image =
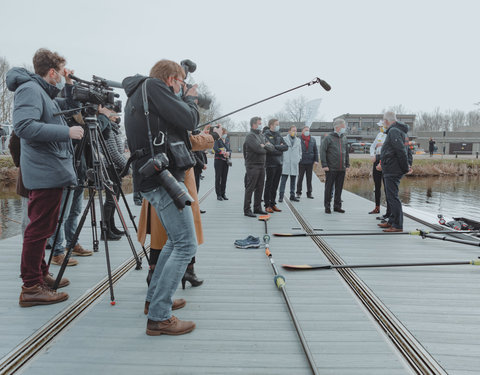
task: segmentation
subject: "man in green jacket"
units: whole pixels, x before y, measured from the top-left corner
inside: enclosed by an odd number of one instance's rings
[[[333,185],[335,190],[334,205],[334,211],[341,213],[346,212],[342,208],[341,192],[342,193],[346,170],[349,166],[348,141],[345,135],[346,127],[345,119],[336,119],[334,122],[334,132],[330,133],[321,143],[320,156],[322,167],[325,172],[326,177],[324,199],[325,213],[330,214],[332,210],[330,206],[332,195],[332,191]]]

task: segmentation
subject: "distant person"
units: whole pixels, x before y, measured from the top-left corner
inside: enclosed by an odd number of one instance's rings
[[[334,202],[333,207],[335,212],[346,213],[342,208],[342,202],[341,197],[346,171],[349,167],[348,141],[345,135],[346,127],[345,119],[336,119],[333,124],[334,126],[334,131],[325,137],[321,145],[320,154],[321,163],[326,177],[324,195],[324,201],[325,213],[330,214],[331,210],[332,189],[334,188]]]
[[[296,180],[299,170],[299,164],[302,155],[301,142],[296,134],[297,130],[296,126],[291,126],[288,134],[284,138],[285,144],[288,146],[288,150],[283,155],[282,173],[279,191],[279,201],[282,203],[285,191],[287,178],[290,178],[290,200],[296,202],[300,200],[295,196]]]
[[[407,137],[408,125],[398,121],[395,112],[389,111],[384,114],[383,122],[386,129],[386,137],[382,147],[380,156],[381,162],[380,167],[383,173],[386,192],[386,198],[391,210],[391,215],[386,223],[377,224],[382,228],[384,228],[384,232],[403,232],[403,216],[402,205],[398,195],[400,182],[401,178],[411,170],[408,152],[408,146],[405,145]]]
[[[318,150],[315,138],[310,135],[310,128],[306,126],[302,129],[301,141],[302,155],[301,159],[299,163],[299,174],[297,184],[296,194],[298,199],[302,194],[302,190],[303,178],[306,174],[307,198],[313,199],[312,190],[312,178],[313,170],[314,166],[318,164],[319,158],[318,154]]]
[[[276,205],[276,196],[278,187],[282,173],[283,153],[289,149],[280,133],[280,127],[278,119],[273,118],[269,120],[268,125],[269,123],[268,129],[264,133],[266,138],[274,147],[272,151],[267,151],[265,168],[266,172],[266,177],[264,193],[264,200],[265,210],[267,213],[280,212],[282,211]]]
[[[5,144],[7,136],[7,133],[1,124],[0,127],[0,141],[1,150],[0,150],[2,154],[4,154],[6,153],[6,149]]]
[[[430,157],[432,157],[435,150],[435,145],[436,141],[431,138],[429,140],[429,149]]]
[[[379,121],[377,124],[378,126],[379,132],[370,147],[370,153],[371,159],[373,163],[372,176],[374,181],[375,191],[375,208],[368,214],[376,214],[380,213],[381,188],[383,176],[381,169],[380,171],[376,168],[380,161],[380,155],[383,144],[386,137],[383,121]]]
[[[253,117],[250,121],[251,130],[246,137],[243,147],[246,171],[245,180],[244,211],[244,215],[250,217],[256,217],[256,214],[267,214],[262,209],[261,203],[265,177],[265,164],[267,149],[273,150],[273,146],[265,140],[264,136],[261,132],[262,121],[260,117]],[[251,205],[252,195],[254,195],[253,211],[252,212]]]
[[[215,189],[218,201],[228,200],[226,193],[226,187],[229,168],[229,164],[231,153],[230,142],[228,138],[228,132],[226,128],[222,128],[220,138],[215,141],[213,148],[215,152],[214,160],[215,178]]]

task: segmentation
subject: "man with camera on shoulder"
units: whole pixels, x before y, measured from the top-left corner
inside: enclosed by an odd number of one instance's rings
[[[68,109],[73,102],[71,85],[65,85],[66,99],[56,99],[65,82],[70,83],[68,75],[71,71],[65,68],[66,60],[55,52],[40,48],[33,57],[34,74],[23,68],[12,68],[7,74],[6,80],[8,89],[15,92],[13,119],[15,132],[20,139],[21,147],[20,163],[23,182],[29,192],[28,215],[30,222],[25,229],[21,264],[22,290],[19,301],[20,306],[25,307],[50,304],[65,301],[68,297],[68,293],[58,292],[51,289],[55,281],[49,273],[49,268],[44,259],[45,250],[47,239],[53,234],[57,223],[63,188],[77,183],[73,163],[73,152],[72,139],[82,139],[84,131],[81,126],[74,126],[69,128],[63,116],[54,116],[63,109]],[[69,284],[68,279],[61,279],[59,288]]]
[[[178,64],[169,60],[161,60],[152,67],[149,77],[138,75],[126,78],[123,83],[128,99],[125,109],[125,127],[130,151],[137,154],[137,158],[133,163],[134,190],[141,192],[142,196],[154,207],[168,235],[168,239],[162,250],[156,265],[148,290],[149,307],[146,334],[155,336],[163,334],[178,335],[190,332],[196,327],[193,322],[180,320],[172,315],[172,310],[184,307],[186,303],[183,299],[173,300],[173,296],[191,259],[196,254],[197,246],[192,210],[189,204],[193,200],[189,195],[184,184],[185,171],[194,166],[188,131],[193,131],[197,125],[199,118],[196,101],[197,94],[196,85],[187,90],[185,83],[185,70]]]

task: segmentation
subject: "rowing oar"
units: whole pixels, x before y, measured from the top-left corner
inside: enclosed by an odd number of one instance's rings
[[[346,265],[309,264],[297,265],[292,265],[282,264],[283,268],[291,270],[302,270],[325,269],[331,269],[354,268],[376,268],[399,267],[404,267],[427,266],[436,266],[459,265],[480,265],[480,260],[478,259],[476,260],[468,261],[446,262],[438,262],[416,263],[397,263],[375,264],[368,264]]]
[[[282,267],[288,270],[296,270],[300,271],[313,270],[329,270],[339,268],[376,268],[399,267],[414,267],[437,266],[456,266],[468,264],[475,266],[480,266],[480,258],[475,260],[466,261],[460,262],[438,262],[416,263],[383,263],[377,264],[282,264]]]
[[[322,237],[335,236],[360,236],[383,235],[415,235],[426,236],[430,234],[465,234],[480,233],[477,231],[432,231],[414,230],[416,231],[402,232],[364,232],[360,231],[356,232],[350,232],[328,233],[274,233],[273,235],[277,237],[299,237],[318,236]]]
[[[270,215],[259,216],[259,220],[264,221],[265,225],[265,234],[263,238],[265,243],[265,253],[269,260],[271,264],[275,275],[274,278],[274,282],[277,288],[281,290],[289,312],[291,317],[300,340],[301,344],[306,355],[311,369],[313,374],[319,374],[312,354],[310,350],[305,337],[302,329],[299,323],[290,301],[287,292],[285,288],[286,281],[284,276],[279,273],[277,267],[275,263],[272,255],[269,249],[269,243],[270,237],[268,233],[267,222],[270,217]]]
[[[452,233],[456,233],[454,232],[448,232],[450,233],[442,232],[424,232],[420,234],[423,238],[430,238],[435,239],[452,242],[470,245],[480,247],[480,242],[478,241],[472,241],[459,239],[445,236],[439,236],[431,233],[447,234]],[[462,232],[460,233],[464,233],[466,232]],[[468,232],[471,233],[473,232]]]

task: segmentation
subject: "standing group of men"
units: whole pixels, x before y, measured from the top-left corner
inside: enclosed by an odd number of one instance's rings
[[[243,147],[246,168],[244,206],[244,215],[250,217],[256,217],[256,214],[263,214],[281,212],[276,203],[277,190],[280,183],[279,196],[279,202],[283,201],[287,181],[290,177],[290,200],[298,202],[302,192],[303,175],[306,175],[307,185],[307,197],[313,199],[311,179],[314,165],[318,163],[318,151],[315,139],[310,136],[308,127],[303,128],[301,138],[297,137],[297,130],[296,126],[291,126],[288,133],[284,138],[280,135],[279,119],[270,119],[267,126],[261,132],[262,119],[254,116],[250,121],[251,129],[245,140]],[[252,195],[254,195],[253,210],[252,209]],[[262,193],[265,211],[262,207]],[[297,176],[300,177],[296,184]]]

